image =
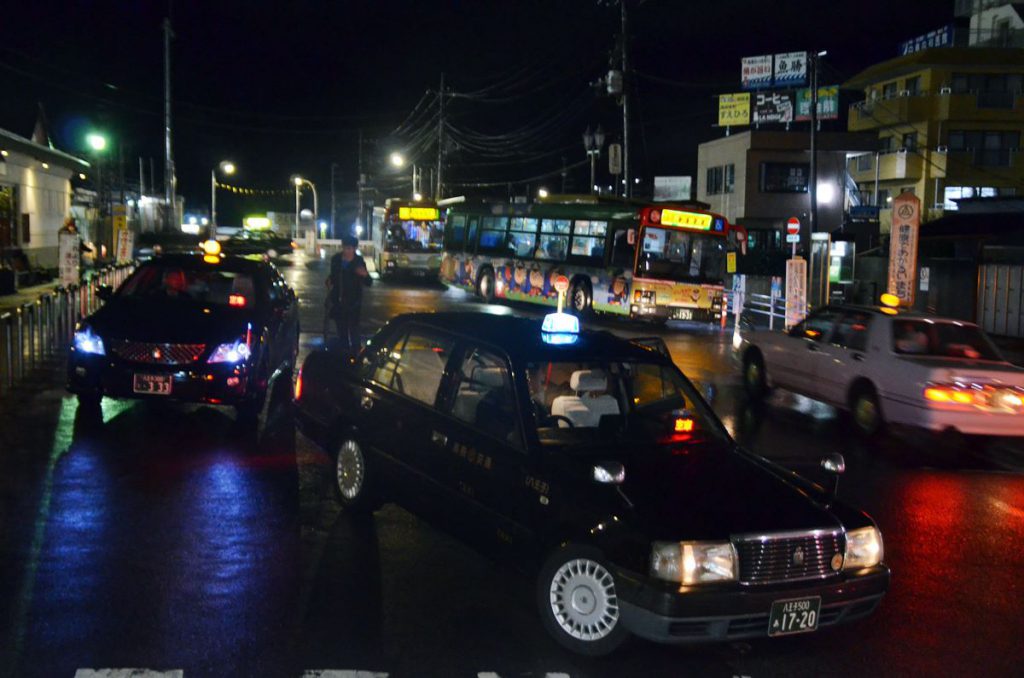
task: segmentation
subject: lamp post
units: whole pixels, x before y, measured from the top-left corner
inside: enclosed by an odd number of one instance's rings
[[[313,182],[298,175],[293,175],[292,180],[296,189],[296,238],[298,237],[298,233],[300,213],[300,196],[301,188],[305,183],[312,189],[314,201],[313,216],[313,224],[314,242],[315,244],[316,234],[318,211],[318,196],[316,188]]]
[[[605,134],[600,124],[593,134],[588,126],[583,135],[583,142],[587,153],[590,159],[591,172],[590,177],[590,192],[595,193],[596,171],[596,159],[600,156],[601,150],[605,141]]]
[[[211,231],[210,238],[215,241],[217,235],[216,197],[217,180],[216,182],[216,168],[211,170],[211,204],[210,227]],[[218,166],[222,172],[227,175],[232,175],[236,170],[235,165],[229,161],[222,161]]]
[[[422,199],[422,190],[421,181],[418,181],[419,175],[418,169],[415,163],[411,163],[412,173],[412,191],[413,199],[417,201]],[[390,164],[398,169],[403,168],[406,164],[406,160],[402,153],[396,152],[392,152],[389,157]]]

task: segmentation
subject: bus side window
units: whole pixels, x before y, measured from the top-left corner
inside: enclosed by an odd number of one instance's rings
[[[451,252],[461,252],[463,248],[465,232],[466,215],[452,215],[446,223],[444,245],[445,249]]]
[[[465,242],[465,252],[471,254],[475,254],[476,250],[476,246],[478,225],[478,217],[470,217],[467,236]]]
[[[628,242],[628,227],[620,227],[613,230],[612,256],[610,262],[612,266],[628,270],[632,270],[634,264],[635,254],[635,246]]]

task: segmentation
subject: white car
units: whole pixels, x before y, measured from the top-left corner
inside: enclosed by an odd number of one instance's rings
[[[752,398],[759,399],[775,385],[849,411],[856,429],[868,436],[878,433],[886,423],[912,425],[936,431],[952,430],[971,435],[1024,436],[1024,370],[1007,362],[980,328],[969,322],[902,311],[885,307],[829,306],[816,311],[788,332],[754,332],[744,336],[738,348],[745,388]]]

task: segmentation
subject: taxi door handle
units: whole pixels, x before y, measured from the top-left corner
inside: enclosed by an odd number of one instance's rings
[[[373,399],[369,396],[363,396],[360,403],[362,408],[367,411],[372,410],[374,403]]]
[[[443,447],[447,444],[447,436],[437,431],[432,431],[432,442],[437,445]]]
[[[855,361],[861,362],[865,360],[865,358],[864,354],[858,353],[853,353],[851,358]]]

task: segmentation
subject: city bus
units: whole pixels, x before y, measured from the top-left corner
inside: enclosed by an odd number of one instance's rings
[[[427,200],[411,201],[391,198],[386,201],[384,207],[374,207],[371,239],[374,245],[374,257],[378,272],[383,278],[404,274],[437,278],[441,263],[443,228],[443,213],[435,201]]]
[[[742,227],[731,225],[723,216],[706,211],[704,203],[648,204],[588,197],[558,198],[530,204],[463,202],[450,205],[447,215],[440,275],[442,283],[472,292],[486,301],[504,299],[554,305],[558,302],[552,280],[564,274],[570,281],[567,303],[569,310],[581,315],[593,311],[656,321],[679,320],[719,322],[726,310],[723,304],[723,284],[726,273],[735,271],[735,252],[745,250],[746,232]]]

